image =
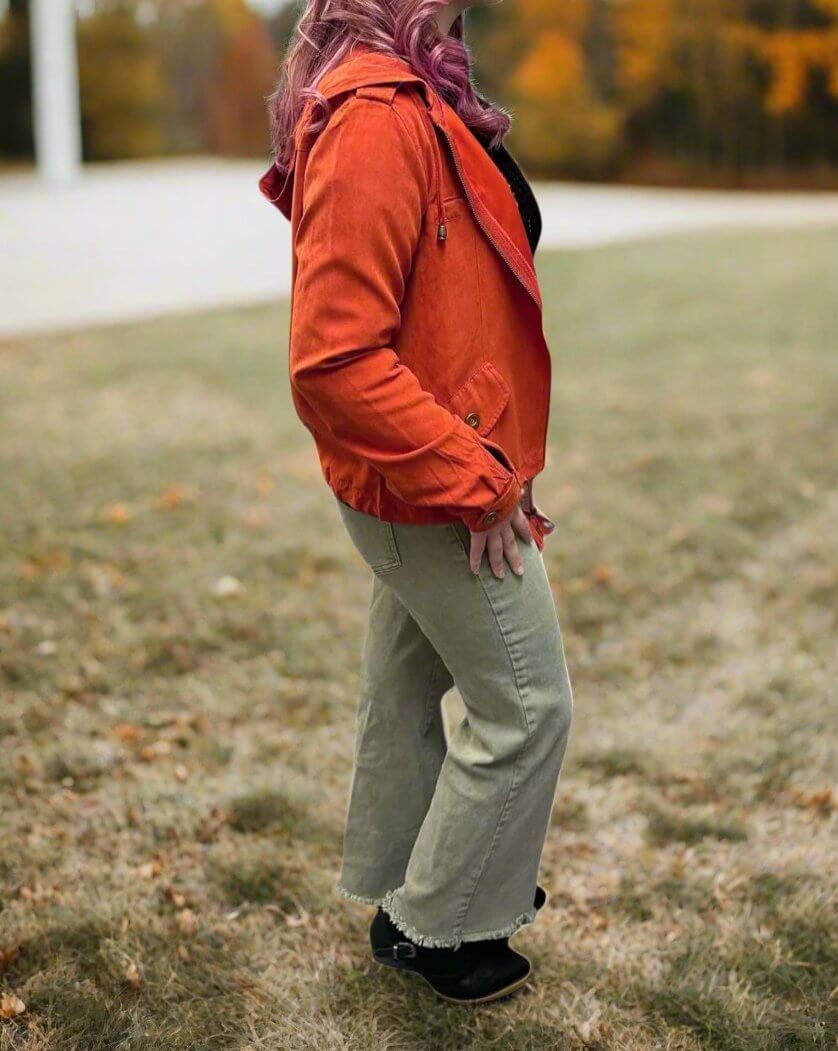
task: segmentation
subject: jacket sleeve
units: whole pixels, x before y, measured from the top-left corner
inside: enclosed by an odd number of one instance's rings
[[[295,281],[291,328],[290,367],[292,384],[337,442],[372,465],[399,499],[414,505],[444,509],[478,532],[513,511],[522,492],[513,467],[459,417],[440,404],[400,360],[393,346],[400,323],[400,310],[414,255],[423,231],[430,190],[427,167],[403,117],[390,103],[355,97],[344,104],[317,139],[307,160],[302,209],[295,233]]]

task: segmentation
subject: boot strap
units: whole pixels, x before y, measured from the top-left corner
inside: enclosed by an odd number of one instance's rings
[[[417,948],[413,943],[406,941],[400,941],[389,947],[376,950],[375,956],[396,960],[404,960],[417,958]]]

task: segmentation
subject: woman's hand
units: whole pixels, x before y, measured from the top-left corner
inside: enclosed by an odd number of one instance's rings
[[[523,575],[523,566],[515,534],[526,544],[533,544],[532,534],[526,515],[519,505],[509,516],[485,531],[471,533],[470,556],[470,565],[473,573],[478,575],[485,552],[493,573],[499,579],[503,579],[505,574],[504,561],[508,563],[513,572],[519,576]]]

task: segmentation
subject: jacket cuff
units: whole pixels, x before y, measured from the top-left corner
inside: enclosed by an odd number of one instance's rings
[[[462,521],[473,532],[481,532],[487,530],[510,515],[519,503],[522,495],[522,488],[514,473],[508,486],[490,506],[461,516]]]

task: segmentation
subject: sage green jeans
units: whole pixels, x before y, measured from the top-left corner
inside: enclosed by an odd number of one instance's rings
[[[419,945],[456,948],[461,942],[509,936],[535,916],[533,902],[539,864],[571,722],[572,699],[555,608],[541,555],[535,545],[521,544],[525,575],[496,579],[485,562],[478,577],[471,573],[468,558],[469,533],[464,525],[392,525],[338,503],[350,537],[375,575],[363,663],[355,758],[339,890],[346,898],[381,906],[397,926]],[[467,714],[446,742],[440,700],[455,683],[462,697]]]

